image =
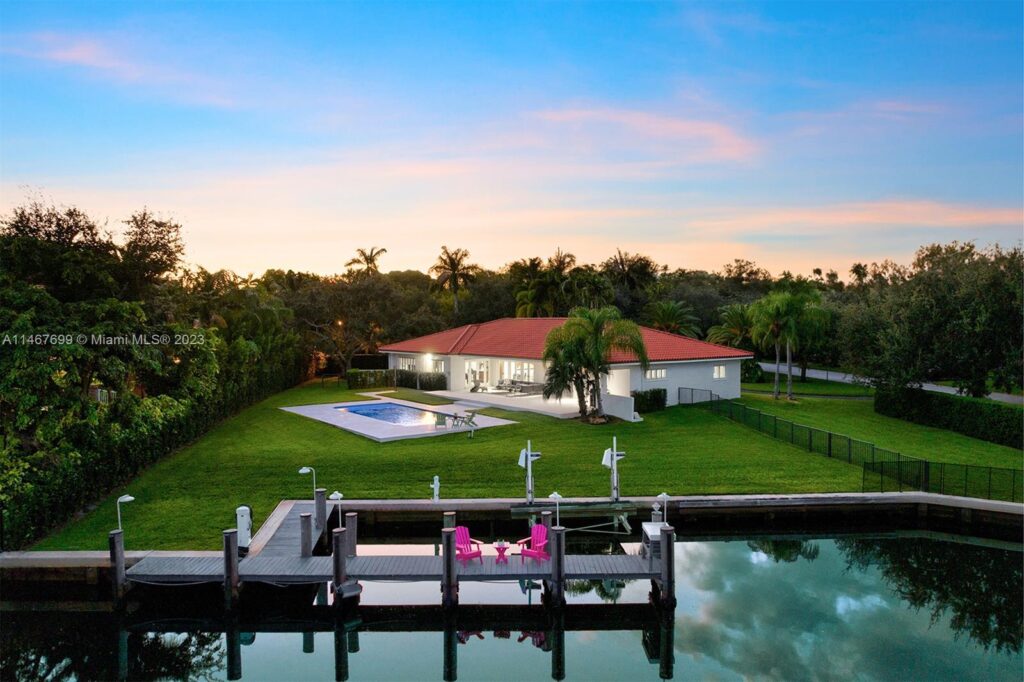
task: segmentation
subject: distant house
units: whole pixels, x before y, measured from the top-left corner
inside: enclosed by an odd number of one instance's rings
[[[543,382],[545,369],[542,357],[546,337],[550,331],[564,323],[567,318],[504,318],[481,324],[472,324],[383,346],[379,350],[389,355],[389,368],[445,373],[451,391],[492,391],[512,385],[535,386]],[[666,388],[668,405],[680,403],[680,389],[707,389],[724,398],[737,398],[740,394],[741,360],[753,357],[751,353],[641,326],[650,364],[646,371],[642,371],[634,354],[615,351],[611,358],[612,369],[605,386],[606,395],[629,397],[632,391],[659,388]],[[688,391],[683,391],[683,402],[690,402]]]

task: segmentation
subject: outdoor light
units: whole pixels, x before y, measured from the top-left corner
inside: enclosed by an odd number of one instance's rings
[[[532,451],[531,441],[528,440],[526,449],[521,450],[518,465],[526,470],[526,491],[527,503],[533,503],[534,499],[534,489],[532,471],[532,463],[541,457],[541,453]]]
[[[668,504],[670,497],[666,492],[662,492],[656,498],[661,501],[661,504],[663,511],[662,519],[664,524],[667,525],[668,508]]]
[[[131,502],[135,500],[133,496],[126,494],[119,497],[116,502],[117,512],[118,526],[118,530],[122,530],[121,511],[121,504]]]
[[[316,489],[316,477],[315,470],[313,467],[305,466],[298,470],[298,473],[303,475],[312,473],[313,486],[314,496]]]
[[[343,494],[336,490],[328,498],[334,501],[339,501],[343,498]]]
[[[560,526],[559,502],[563,497],[556,491],[549,495],[549,498],[555,501],[556,511],[556,518],[555,525]]]

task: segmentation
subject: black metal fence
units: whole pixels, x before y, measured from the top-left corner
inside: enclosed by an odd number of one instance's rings
[[[1017,469],[934,462],[904,455],[862,440],[797,423],[720,397],[705,389],[680,389],[680,402],[684,404],[705,403],[712,411],[771,436],[815,453],[863,467],[862,488],[863,492],[920,491],[1001,500],[1024,501],[1024,472]],[[688,400],[684,403],[684,390]]]

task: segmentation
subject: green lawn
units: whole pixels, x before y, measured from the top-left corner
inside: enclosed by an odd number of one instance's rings
[[[356,392],[315,382],[275,395],[227,420],[195,443],[154,465],[123,489],[115,491],[91,513],[39,543],[35,549],[104,549],[116,518],[114,499],[127,491],[137,498],[123,509],[127,549],[218,549],[222,530],[234,524],[234,507],[245,502],[252,505],[258,526],[281,500],[311,497],[311,477],[297,474],[299,466],[315,466],[318,486],[342,491],[348,498],[429,498],[431,476],[440,475],[442,498],[522,496],[523,472],[515,463],[528,437],[544,456],[534,467],[538,495],[557,490],[564,496],[608,495],[610,473],[599,463],[614,434],[628,455],[620,465],[622,495],[725,493],[859,491],[862,478],[861,468],[815,455],[760,434],[699,407],[678,407],[647,416],[644,423],[595,426],[520,412],[486,411],[519,423],[478,431],[474,439],[458,434],[379,444],[326,424],[276,409],[282,406],[366,399]]]
[[[801,398],[792,403],[783,399],[776,401],[769,396],[757,396],[747,394],[739,402],[798,423],[831,431],[869,442],[908,455],[933,461],[1015,468],[1024,467],[1024,455],[1022,451],[976,439],[946,430],[929,427],[875,413],[871,401],[836,400],[824,398]]]
[[[793,387],[794,395],[807,395],[811,394],[843,396],[870,396],[874,393],[872,388],[864,385],[844,383],[811,378],[801,381],[794,374]],[[743,390],[750,390],[771,392],[773,389],[774,373],[766,373],[766,378],[764,382],[742,384]],[[780,391],[783,396],[786,391],[786,375],[782,374],[780,378]]]
[[[453,401],[447,398],[423,391],[405,388],[396,388],[384,392],[383,396],[396,399],[410,401],[428,405],[440,405],[451,404]]]

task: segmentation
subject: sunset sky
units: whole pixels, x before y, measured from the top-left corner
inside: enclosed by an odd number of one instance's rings
[[[338,273],[356,247],[386,246],[382,269],[428,268],[442,245],[468,248],[474,261],[489,267],[562,248],[587,261],[600,261],[616,249],[645,253],[672,267],[715,269],[734,258],[751,258],[774,272],[834,268],[845,274],[852,262],[892,258],[905,263],[920,244],[957,239],[1014,246],[1021,240],[1024,197],[1024,33],[1021,3],[568,3],[169,3],[0,3],[0,212],[35,196],[80,207],[113,227],[143,205],[184,224],[188,263],[249,273],[272,267]]]

